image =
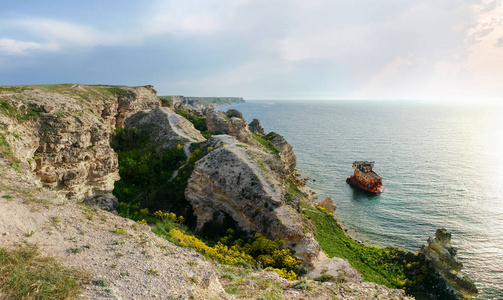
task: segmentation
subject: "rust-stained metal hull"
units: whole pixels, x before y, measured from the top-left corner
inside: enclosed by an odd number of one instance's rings
[[[375,194],[379,194],[383,192],[384,192],[385,188],[381,185],[377,185],[369,187],[364,184],[357,179],[354,175],[353,175],[346,179],[348,184],[349,184],[352,186],[357,187],[365,191]]]

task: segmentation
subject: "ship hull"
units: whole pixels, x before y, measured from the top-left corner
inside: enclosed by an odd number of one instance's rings
[[[362,183],[353,175],[346,180],[348,184],[349,184],[354,187],[356,187],[373,194],[379,194],[383,192],[384,191],[384,187],[382,185],[377,187],[368,187]]]

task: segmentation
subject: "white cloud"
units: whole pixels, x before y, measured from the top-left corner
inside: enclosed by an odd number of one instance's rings
[[[103,31],[97,30],[89,26],[79,25],[56,20],[39,18],[26,18],[12,21],[7,21],[8,25],[18,29],[24,30],[39,39],[43,39],[47,42],[65,46],[67,45],[74,46],[94,46],[102,44],[109,45],[119,44],[128,39],[127,35],[120,33],[105,32]]]
[[[46,44],[31,42],[19,41],[11,39],[1,38],[0,41],[0,53],[5,54],[13,55],[26,54],[30,51],[36,50],[40,50],[53,51],[58,50],[58,46],[55,44],[49,44],[51,43]]]

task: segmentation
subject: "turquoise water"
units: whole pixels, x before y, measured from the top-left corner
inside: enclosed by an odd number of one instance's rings
[[[249,123],[254,118],[259,118],[266,132],[273,131],[280,133],[293,145],[298,161],[297,167],[304,177],[315,179],[308,184],[319,196],[319,200],[332,195],[338,207],[335,214],[354,237],[368,243],[383,246],[392,245],[415,251],[441,226],[453,233],[452,243],[465,267],[465,271],[475,280],[481,292],[479,299],[503,299],[503,126],[501,106],[463,106],[450,104],[398,101],[249,101],[244,104],[218,106],[218,110],[239,109]],[[382,195],[372,196],[353,189],[344,181],[353,172],[351,165],[354,160],[375,160],[374,171],[382,176],[386,190]]]

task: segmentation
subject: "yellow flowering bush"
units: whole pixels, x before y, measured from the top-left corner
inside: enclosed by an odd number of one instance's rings
[[[218,243],[213,247],[208,246],[202,241],[193,236],[188,235],[184,233],[177,229],[172,229],[169,233],[172,239],[180,246],[193,248],[197,251],[201,252],[211,258],[219,261],[224,264],[229,264],[233,265],[240,261],[244,261],[251,264],[255,263],[253,257],[239,250],[235,246],[229,247],[220,243]]]
[[[270,269],[276,272],[279,276],[288,280],[294,280],[298,277],[297,276],[292,270],[288,271],[285,269],[283,268],[281,269],[269,267],[265,269],[268,270]]]
[[[144,219],[137,221],[138,224],[147,225],[148,225],[146,220]]]
[[[233,265],[242,262],[257,265],[270,268],[279,274],[280,276],[289,280],[294,280],[297,276],[294,271],[301,263],[300,258],[292,257],[290,250],[283,249],[284,242],[278,239],[271,240],[258,233],[255,236],[253,242],[241,246],[242,240],[236,240],[233,246],[227,246],[220,242],[212,247],[195,237],[184,233],[175,227],[168,233],[172,240],[179,246],[192,248],[221,263]],[[234,232],[231,230],[226,231],[231,237]]]
[[[210,258],[218,261],[223,264],[236,265],[259,265],[265,268],[270,267],[284,278],[291,280],[296,279],[296,271],[301,262],[299,258],[293,257],[291,251],[284,248],[284,241],[277,239],[271,240],[259,233],[255,234],[252,240],[246,241],[240,239],[236,240],[233,237],[235,233],[233,229],[228,229],[225,236],[220,239],[213,247],[207,245],[206,243],[194,236],[186,233],[188,229],[181,224],[184,220],[183,216],[178,216],[174,213],[168,212],[156,211],[153,215],[162,220],[155,225],[154,232],[169,239],[179,246],[192,248]]]

